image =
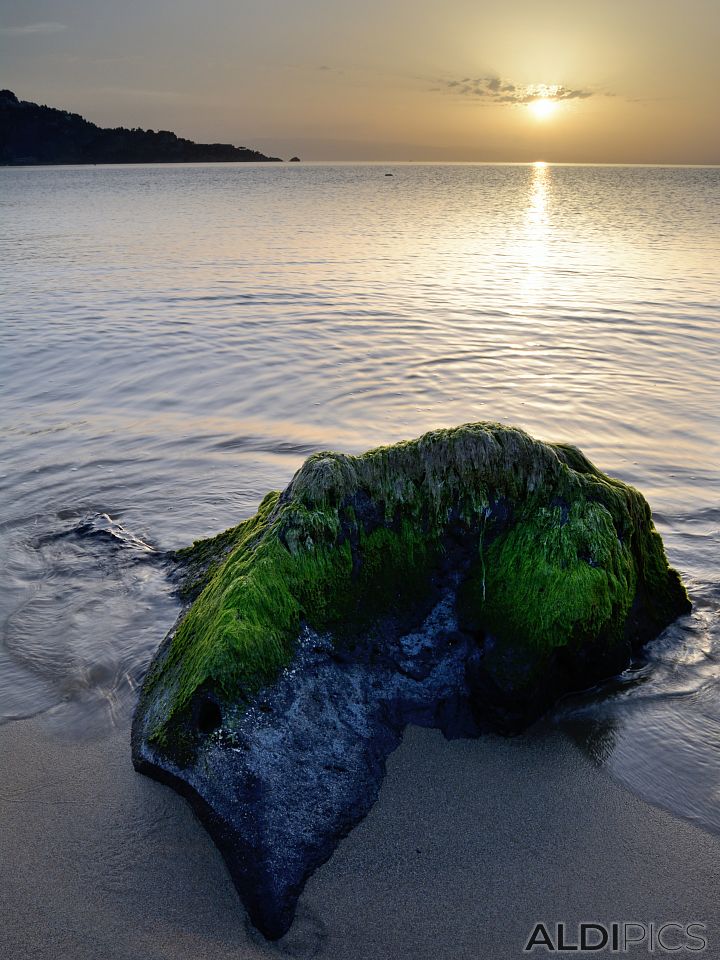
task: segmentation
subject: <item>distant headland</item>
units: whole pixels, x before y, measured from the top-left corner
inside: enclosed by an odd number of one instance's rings
[[[131,163],[208,162],[282,162],[280,158],[270,157],[252,149],[219,143],[202,144],[178,137],[174,132],[123,128],[101,128],[77,114],[21,100],[10,90],[0,90],[0,165]]]

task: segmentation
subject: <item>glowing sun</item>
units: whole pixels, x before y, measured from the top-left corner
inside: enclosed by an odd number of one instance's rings
[[[553,115],[557,109],[557,101],[542,97],[531,101],[528,105],[528,108],[536,119],[541,120],[547,119]]]

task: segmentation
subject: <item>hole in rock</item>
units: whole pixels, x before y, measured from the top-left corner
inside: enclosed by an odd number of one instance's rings
[[[203,733],[209,734],[221,726],[222,720],[222,716],[219,706],[213,701],[209,699],[204,699],[201,703],[198,711],[197,720],[198,729]]]

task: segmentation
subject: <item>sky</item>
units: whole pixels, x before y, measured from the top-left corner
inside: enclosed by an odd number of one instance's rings
[[[307,160],[387,160],[521,162],[720,163],[720,0],[354,0],[72,0],[0,0],[0,84],[22,98],[74,111],[101,125],[170,129],[193,140],[230,142],[284,157],[296,154]]]

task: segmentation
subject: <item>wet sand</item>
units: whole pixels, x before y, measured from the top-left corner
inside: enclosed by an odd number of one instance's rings
[[[277,945],[268,944],[250,928],[218,854],[185,802],[168,789],[134,773],[130,760],[127,725],[103,737],[70,737],[37,718],[0,727],[0,906],[0,954],[10,960],[126,960],[320,957],[335,960],[461,960],[492,960],[549,954],[522,950],[536,921],[695,920],[708,924],[710,948],[701,957],[720,957],[720,838],[646,804],[596,769],[565,736],[549,726],[512,741],[495,738],[447,743],[436,731],[409,729],[399,750],[391,758],[379,803],[308,884],[293,930]]]

